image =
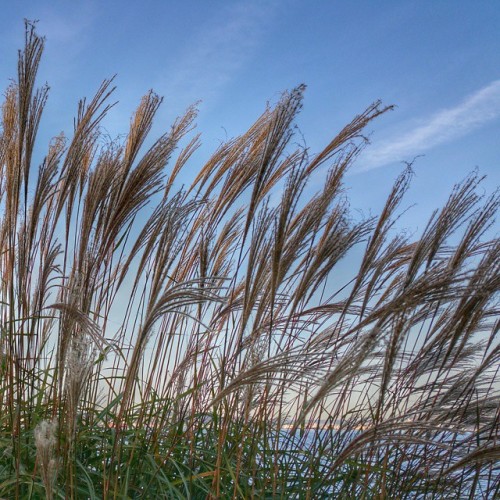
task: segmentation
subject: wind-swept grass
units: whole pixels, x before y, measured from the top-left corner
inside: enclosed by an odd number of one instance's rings
[[[80,102],[72,137],[56,136],[37,171],[32,152],[49,88],[36,89],[35,80],[45,41],[27,24],[25,49],[19,55],[18,80],[7,89],[2,107],[0,146],[0,315],[0,496],[7,498],[442,498],[493,498],[500,495],[499,316],[500,242],[489,238],[500,199],[479,194],[480,177],[475,172],[456,186],[445,206],[433,214],[421,236],[411,238],[395,231],[395,223],[412,174],[408,167],[395,182],[380,216],[360,221],[353,217],[343,189],[344,175],[365,143],[364,128],[387,109],[378,101],[356,117],[316,156],[291,144],[294,120],[302,105],[303,86],[286,93],[241,136],[221,145],[185,189],[177,190],[178,179],[199,145],[199,136],[191,138],[197,111],[192,107],[157,141],[146,140],[161,99],[151,91],[141,100],[124,141],[105,141],[100,126],[112,104],[113,81],[104,81],[92,100]],[[314,194],[306,184],[317,170],[326,171],[324,186]]]

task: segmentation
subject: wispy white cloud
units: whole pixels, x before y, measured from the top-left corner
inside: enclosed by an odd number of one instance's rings
[[[216,23],[206,27],[195,34],[178,56],[176,65],[169,69],[164,82],[154,85],[165,93],[167,98],[174,97],[176,102],[182,101],[182,106],[198,99],[211,100],[221,93],[223,89],[248,61],[260,45],[263,33],[268,25],[274,10],[273,2],[247,2],[234,4],[219,16]]]
[[[54,88],[63,83],[73,79],[80,71],[81,55],[89,46],[92,41],[90,34],[90,30],[95,19],[95,13],[93,9],[94,1],[89,1],[70,10],[66,9],[58,9],[54,6],[42,5],[36,15],[40,20],[37,29],[39,34],[45,36],[47,41],[40,75],[42,79],[47,79]]]
[[[449,142],[463,136],[500,116],[500,80],[496,80],[468,97],[455,107],[442,110],[425,120],[421,124],[398,136],[390,138],[381,143],[368,148],[359,163],[358,171],[365,171],[380,167],[394,162],[407,161],[422,153],[438,145]]]
[[[95,1],[89,0],[81,5],[72,5],[68,8],[45,2],[38,2],[28,5],[20,5],[15,7],[15,16],[11,15],[11,21],[8,28],[2,35],[2,55],[7,54],[0,61],[0,75],[4,70],[9,78],[14,77],[16,65],[10,62],[17,60],[17,50],[24,46],[24,33],[23,18],[36,22],[37,33],[47,39],[39,75],[39,82],[46,80],[52,85],[60,77],[74,77],[79,55],[88,41],[87,30],[94,17],[92,7]]]

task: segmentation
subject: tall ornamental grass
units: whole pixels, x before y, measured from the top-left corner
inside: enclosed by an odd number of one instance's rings
[[[302,105],[303,86],[283,94],[276,106],[267,108],[246,133],[222,144],[203,166],[192,160],[201,140],[193,131],[196,110],[191,108],[154,142],[147,137],[162,99],[151,91],[142,98],[124,140],[109,141],[100,127],[112,102],[113,82],[106,79],[92,99],[80,101],[72,135],[53,138],[41,163],[32,153],[49,89],[35,84],[45,40],[27,23],[24,50],[20,52],[17,80],[6,89],[1,110],[0,161],[0,497],[9,499],[250,498],[500,498],[499,314],[500,244],[492,227],[500,200],[498,192],[487,198],[475,172],[456,185],[444,207],[434,212],[419,236],[398,233],[394,227],[413,172],[408,167],[397,179],[379,216],[360,220],[352,215],[343,186],[345,174],[365,144],[365,127],[389,109],[376,102],[346,125],[318,155],[292,142],[293,123]],[[325,183],[314,193],[309,180],[320,171]],[[193,183],[178,189],[191,176]]]

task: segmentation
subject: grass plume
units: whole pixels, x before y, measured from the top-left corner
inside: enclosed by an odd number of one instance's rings
[[[92,99],[80,101],[72,137],[57,136],[48,146],[47,155],[35,169],[33,149],[49,88],[36,89],[36,76],[45,42],[27,22],[25,47],[19,56],[18,78],[6,91],[2,106],[0,140],[0,315],[0,496],[8,498],[303,498],[493,498],[500,494],[499,453],[499,332],[500,242],[491,234],[500,201],[498,191],[487,198],[479,194],[482,179],[476,171],[456,185],[444,207],[433,214],[421,235],[411,238],[394,230],[413,173],[409,166],[396,181],[379,216],[363,220],[354,219],[344,192],[344,175],[366,144],[364,129],[389,108],[376,101],[339,132],[317,156],[292,144],[294,120],[301,109],[304,85],[285,93],[275,106],[267,108],[246,133],[221,145],[184,189],[176,185],[201,141],[192,134],[197,111],[193,106],[156,140],[149,138],[154,117],[163,99],[151,91],[140,101],[124,141],[105,141],[100,126],[112,105],[113,80],[105,80]],[[323,188],[313,193],[307,183],[320,168],[326,172]]]

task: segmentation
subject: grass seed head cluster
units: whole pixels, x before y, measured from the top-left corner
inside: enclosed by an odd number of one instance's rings
[[[500,200],[498,192],[486,197],[477,171],[456,185],[444,207],[435,211],[418,237],[396,232],[395,223],[412,176],[411,167],[404,170],[395,183],[379,216],[361,220],[353,217],[344,190],[344,175],[366,143],[364,128],[389,108],[377,101],[349,123],[316,156],[292,141],[295,119],[302,105],[303,86],[283,94],[276,106],[268,107],[246,133],[222,144],[201,167],[193,158],[201,139],[193,132],[196,109],[191,107],[161,137],[148,137],[162,99],[152,92],[145,94],[132,118],[125,139],[110,142],[100,128],[112,104],[113,80],[105,80],[92,99],[80,101],[71,135],[53,138],[40,162],[33,152],[49,88],[35,84],[45,42],[28,22],[24,50],[20,52],[17,79],[6,89],[1,110],[0,147],[0,497],[10,498],[492,498],[500,496],[499,316],[500,244],[493,227]],[[311,176],[328,171],[318,191],[312,190]],[[178,190],[180,176],[197,169],[191,183]]]

